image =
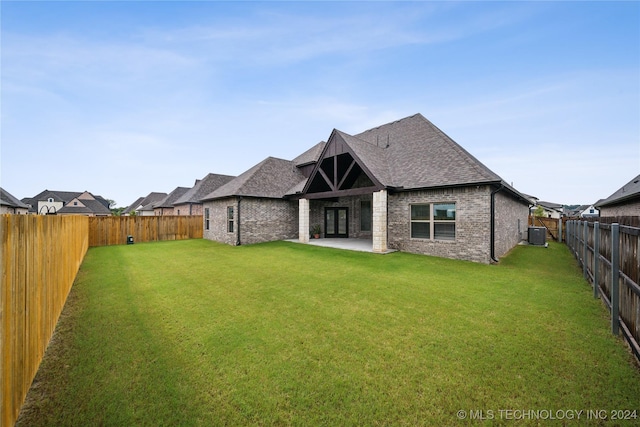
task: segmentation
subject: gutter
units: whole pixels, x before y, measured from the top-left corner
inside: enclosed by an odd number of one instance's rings
[[[491,192],[490,199],[490,259],[495,262],[500,262],[495,256],[495,194],[505,188],[502,182],[499,187]]]

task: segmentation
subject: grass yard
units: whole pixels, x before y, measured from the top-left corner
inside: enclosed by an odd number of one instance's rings
[[[610,419],[612,410],[640,411],[640,373],[623,341],[610,335],[607,311],[589,289],[565,246],[552,243],[549,248],[519,247],[495,266],[400,253],[382,256],[281,242],[235,247],[201,240],[92,248],[87,255],[19,421],[19,425],[332,425],[441,425],[474,424],[483,416],[485,425],[624,424]],[[513,419],[525,414],[506,410],[537,411],[531,419]],[[606,422],[592,418],[607,415]]]

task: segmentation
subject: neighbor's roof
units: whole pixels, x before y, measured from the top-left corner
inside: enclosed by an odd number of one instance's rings
[[[177,187],[163,199],[154,205],[153,208],[168,208],[172,207],[176,200],[177,200],[187,192],[190,189],[186,187]]]
[[[22,202],[15,197],[7,191],[0,187],[0,205],[8,206],[15,208],[21,208],[28,209],[29,207],[28,205]]]
[[[298,183],[305,180],[304,176],[297,168],[294,162],[282,159],[272,157],[268,157],[226,184],[217,189],[203,198],[202,201],[210,200],[234,196],[261,197],[270,198],[283,198],[287,191],[292,187]]]
[[[102,202],[98,200],[84,199],[75,199],[65,204],[62,208],[57,211],[57,213],[62,214],[103,214],[110,215],[111,213],[110,209],[104,206]],[[73,205],[74,201],[78,203],[77,205]]]
[[[638,175],[630,181],[619,189],[606,199],[596,202],[596,207],[606,206],[620,204],[630,200],[640,198],[640,175]]]
[[[143,210],[153,210],[154,204],[164,199],[167,195],[167,193],[157,192],[152,192],[144,198],[139,198],[124,211],[123,213],[129,213],[138,209]]]
[[[209,173],[201,180],[197,180],[193,187],[173,203],[177,205],[189,203],[200,203],[201,199],[223,185],[235,178],[236,177],[232,176]]]

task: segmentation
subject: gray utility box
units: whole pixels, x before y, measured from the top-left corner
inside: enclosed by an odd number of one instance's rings
[[[546,227],[528,227],[528,243],[534,245],[546,245]]]

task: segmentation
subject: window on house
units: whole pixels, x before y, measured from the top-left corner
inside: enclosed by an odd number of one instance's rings
[[[209,219],[210,211],[209,213],[209,208],[205,208],[204,213],[204,218],[205,222],[204,227],[205,225],[205,230],[209,230],[210,221]]]
[[[360,231],[365,232],[370,232],[372,229],[372,214],[371,201],[366,201],[362,200],[360,207]]]
[[[230,233],[234,232],[234,208],[233,206],[229,206],[228,208],[227,206],[227,231]]]
[[[54,201],[54,199],[52,198],[48,198],[48,202],[51,203],[55,202]]]
[[[411,213],[411,230],[410,232],[411,238],[441,240],[455,240],[455,226],[456,210],[455,203],[436,203],[432,204],[416,204],[410,205]]]

